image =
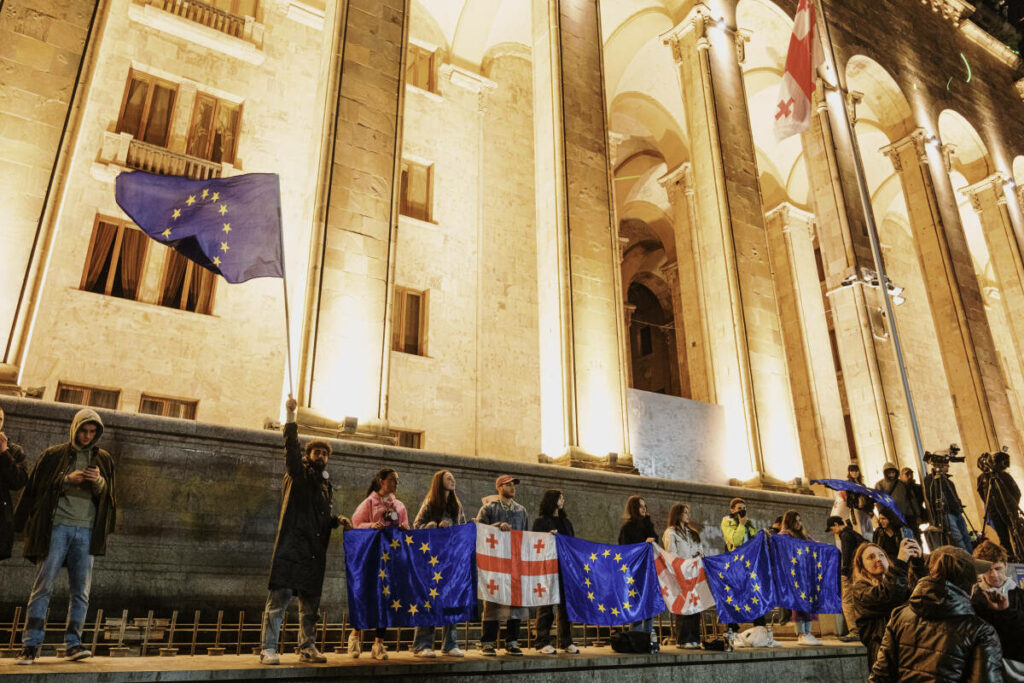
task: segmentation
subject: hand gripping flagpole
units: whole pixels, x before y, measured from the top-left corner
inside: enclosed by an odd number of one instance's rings
[[[881,252],[875,219],[865,178],[862,156],[844,97],[846,89],[840,74],[822,0],[814,0],[827,48],[828,65],[835,75],[836,85],[841,98],[841,112],[854,157],[859,195],[866,222],[873,260],[883,294],[887,313],[890,322],[891,336],[896,355],[920,467],[919,473],[923,477],[928,468],[923,459],[924,451],[914,403],[910,386],[892,302],[888,287],[888,281]]]

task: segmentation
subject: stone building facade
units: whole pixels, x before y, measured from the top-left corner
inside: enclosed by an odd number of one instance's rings
[[[953,469],[962,494],[973,491],[974,458],[1006,444],[1018,479],[1024,474],[1024,258],[1024,83],[1017,55],[976,25],[964,0],[825,0],[835,71],[818,89],[811,130],[777,143],[772,126],[796,0],[74,0],[48,3],[7,0],[0,11],[0,181],[4,210],[0,311],[4,382],[12,393],[248,428],[280,415],[293,365],[296,396],[309,412],[432,451],[536,463],[538,453],[583,464],[630,456],[642,474],[719,484],[734,480],[762,486],[843,473],[854,458],[873,482],[887,460],[919,468],[913,425],[893,339],[898,329],[922,444],[931,451],[959,442],[971,463]],[[281,174],[287,278],[227,286],[140,236],[114,202],[113,178],[132,168],[204,178],[260,171]],[[866,227],[876,222],[889,283],[880,282]],[[885,311],[882,287],[895,296],[895,321]],[[862,203],[857,180],[862,169],[868,194]],[[284,296],[292,315],[286,336]]]

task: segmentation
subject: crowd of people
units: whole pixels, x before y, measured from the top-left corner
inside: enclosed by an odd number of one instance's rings
[[[973,549],[970,535],[953,518],[963,509],[955,488],[946,476],[917,485],[910,470],[887,463],[876,487],[892,497],[904,520],[884,508],[875,513],[869,496],[846,491],[824,528],[841,553],[842,617],[851,630],[846,640],[860,640],[867,650],[871,681],[922,680],[1024,680],[1024,592],[1007,573],[1008,554],[1004,546],[985,540]],[[65,638],[66,658],[73,661],[91,656],[80,640],[88,603],[94,557],[102,555],[116,521],[114,459],[98,446],[104,426],[97,412],[83,408],[72,419],[68,441],[48,448],[29,471],[23,449],[7,439],[0,419],[0,560],[11,557],[15,530],[25,532],[24,557],[36,563],[36,575],[28,601],[19,664],[32,664],[39,655],[50,597],[56,578],[66,569],[71,591]],[[350,518],[334,513],[333,488],[327,473],[332,445],[317,438],[300,447],[293,400],[289,399],[284,434],[285,469],[279,522],[272,555],[263,620],[261,663],[279,664],[278,646],[282,616],[296,598],[300,616],[300,662],[326,662],[314,643],[329,543],[333,529],[434,529],[464,524],[468,520],[452,471],[437,471],[413,521],[398,496],[399,474],[393,467],[379,470]],[[545,490],[532,526],[528,510],[515,499],[520,480],[506,473],[495,480],[495,494],[487,498],[471,521],[499,528],[575,536],[562,489]],[[630,496],[625,504],[618,544],[656,543],[683,560],[703,556],[702,538],[686,503],[672,504],[663,534],[658,534],[642,496]],[[495,657],[503,624],[505,655],[522,656],[519,633],[530,608],[506,606],[483,600],[480,654]],[[537,610],[535,644],[540,654],[578,653],[564,601]],[[949,543],[924,554],[918,524],[928,519],[925,491],[934,485],[942,497]],[[720,526],[726,550],[732,551],[758,534],[743,498],[733,498]],[[685,649],[701,648],[700,615],[673,615],[671,637],[663,644]],[[814,541],[798,512],[790,509],[767,532]],[[799,646],[821,646],[811,631],[817,615],[795,611],[787,616],[793,621]],[[436,627],[422,626],[415,629],[413,650],[416,657],[435,658]],[[464,658],[452,625],[442,627],[440,655]],[[370,651],[372,658],[387,660],[386,629],[376,629]],[[363,653],[364,632],[351,631],[347,652],[354,659]],[[656,643],[652,618],[629,626]],[[864,483],[856,465],[849,466],[849,481]],[[736,641],[739,624],[727,624],[727,640]],[[12,506],[12,491],[23,490],[17,509]],[[753,620],[753,629],[765,626],[765,617]]]

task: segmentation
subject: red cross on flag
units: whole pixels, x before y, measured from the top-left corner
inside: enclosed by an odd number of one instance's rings
[[[549,533],[512,530],[504,532],[493,526],[477,524],[476,558],[477,564],[477,591],[479,597],[493,603],[512,606],[534,606],[556,604],[560,599],[558,558],[555,537]]]
[[[773,115],[776,139],[780,141],[809,129],[811,118],[811,101],[815,86],[815,69],[825,61],[821,45],[816,35],[815,9],[813,0],[799,0],[778,99]]]
[[[683,559],[655,545],[659,553],[655,560],[655,566],[665,603],[669,610],[675,614],[687,615],[697,613],[716,604],[709,587],[701,558]]]

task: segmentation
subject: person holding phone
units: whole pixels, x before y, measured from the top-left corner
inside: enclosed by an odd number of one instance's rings
[[[53,587],[62,568],[66,567],[69,582],[70,602],[65,636],[66,658],[73,661],[90,657],[92,653],[81,644],[81,634],[88,607],[94,557],[105,554],[107,537],[114,532],[116,516],[114,484],[114,462],[109,453],[96,445],[103,433],[103,422],[93,409],[82,409],[72,419],[69,442],[47,448],[34,466],[15,514],[15,528],[27,532],[23,556],[36,564],[36,576],[28,603],[22,648],[16,664],[31,665],[36,659],[45,635],[45,620]]]

